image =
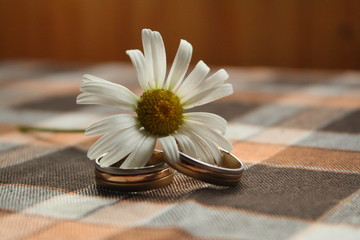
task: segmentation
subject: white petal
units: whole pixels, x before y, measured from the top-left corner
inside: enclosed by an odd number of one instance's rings
[[[87,74],[83,75],[83,80],[80,89],[84,92],[104,93],[108,93],[109,92],[105,92],[109,89],[114,89],[119,92],[123,95],[126,95],[129,99],[133,98],[137,99],[137,96],[124,86],[105,80],[101,78],[97,77]],[[94,86],[99,88],[100,89],[93,88]],[[87,89],[89,89],[89,91],[83,91]]]
[[[97,135],[104,134],[115,131],[128,128],[130,127],[134,127],[138,124],[136,118],[136,116],[128,114],[118,114],[120,115],[115,115],[95,123],[88,127],[85,132],[85,135]]]
[[[151,78],[149,71],[146,64],[145,59],[141,51],[137,50],[127,50],[126,52],[129,56],[137,72],[137,75],[138,81],[140,85],[144,91],[148,90],[150,88],[149,83],[149,78]]]
[[[113,133],[107,134],[98,139],[88,150],[87,155],[87,157],[93,160],[101,156],[109,151],[115,143],[114,139],[117,134],[117,132],[115,132]]]
[[[198,157],[197,154],[195,146],[192,140],[187,136],[183,134],[176,134],[174,136],[182,151],[184,153],[189,156],[196,158]]]
[[[180,98],[181,99],[185,98],[199,85],[200,85],[208,73],[209,73],[210,69],[203,61],[199,61],[197,65],[196,65],[194,69],[181,84],[177,90],[176,89],[176,93]]]
[[[119,143],[101,159],[100,163],[101,167],[106,167],[110,166],[119,161],[128,155],[133,151],[134,151],[137,145],[141,140],[143,136],[143,134],[139,131],[137,131],[132,133],[131,137],[123,135],[121,139],[119,139]]]
[[[83,92],[86,92],[95,94],[100,95],[107,95],[111,97],[120,101],[126,102],[130,104],[136,103],[137,99],[137,96],[128,89],[126,87],[116,84],[108,82],[89,82],[81,84],[80,90]]]
[[[168,76],[165,84],[165,88],[170,90],[175,89],[182,82],[183,78],[185,75],[189,65],[191,59],[192,53],[192,48],[191,44],[184,40],[181,40],[180,44],[173,63]]]
[[[80,88],[80,90],[87,94],[79,95],[77,101],[78,103],[83,104],[88,102],[90,94],[96,95],[98,99],[105,99],[100,101],[100,105],[106,103],[110,100],[112,100],[120,105],[127,105],[135,107],[137,102],[137,96],[125,87],[118,84],[112,83],[103,79],[99,78],[89,75],[84,75],[84,78]],[[91,98],[90,97],[91,101],[96,100]],[[116,104],[111,104],[114,105]]]
[[[125,102],[115,99],[110,96],[104,95],[96,95],[92,93],[81,93],[81,94],[77,96],[77,104],[97,104],[109,106],[116,106],[123,110],[128,111],[134,111],[135,107],[133,104],[129,104]]]
[[[149,76],[148,81],[150,88],[155,88],[155,84],[156,84],[154,77],[153,67],[152,48],[152,31],[149,29],[143,29],[142,32],[142,40],[144,52],[145,60],[148,71]]]
[[[110,83],[110,82],[104,79],[88,74],[84,74],[86,75],[83,75],[83,80],[82,78],[83,83],[90,82],[106,82]]]
[[[202,112],[188,112],[190,113],[185,113],[183,114],[184,118],[193,121],[197,122],[206,126],[211,129],[215,129],[219,130],[222,134],[225,134],[227,123],[227,121],[223,118],[218,115],[212,113]]]
[[[146,165],[146,164],[149,160],[154,150],[156,142],[156,138],[149,136],[144,135],[143,139],[139,142],[134,151],[132,151],[128,157],[126,159],[121,166],[121,168],[127,168],[142,167]]]
[[[172,136],[169,136],[165,137],[159,138],[159,141],[163,148],[164,154],[166,158],[170,161],[178,161],[179,157],[179,151],[174,137]]]
[[[100,166],[103,167],[109,167],[114,164],[121,160],[133,151],[136,145],[135,145],[131,148],[120,148],[114,149],[103,157],[101,158],[100,162]]]
[[[205,154],[208,156],[208,162],[212,164],[219,164],[221,161],[222,156],[220,151],[218,147],[213,143],[209,141],[204,140],[203,138],[195,138],[200,147],[204,150]]]
[[[215,163],[215,160],[214,160],[212,155],[209,150],[209,148],[206,144],[204,140],[203,142],[201,139],[193,137],[193,141],[197,151],[198,156],[199,154],[198,160],[208,163],[212,164]]]
[[[194,132],[184,127],[180,131],[185,135],[189,136],[192,140],[196,150],[199,160],[209,163],[214,164],[215,162],[219,162],[221,158],[220,154],[216,154],[216,152],[220,152],[219,151],[218,147],[210,142],[205,141],[201,136]]]
[[[229,77],[229,76],[225,70],[223,69],[221,69],[203,81],[200,86],[196,87],[193,88],[192,91],[188,92],[188,94],[181,99],[182,101],[183,102],[187,102],[186,101],[202,92],[212,89],[214,89],[214,90],[222,85]]]
[[[219,70],[209,77],[204,81],[204,90],[205,90],[222,85],[229,77],[228,73],[223,69],[221,69]]]
[[[155,83],[155,87],[158,88],[162,88],[165,79],[166,71],[166,57],[165,48],[162,37],[161,36],[159,32],[153,31],[151,35],[151,50],[152,56],[153,70]]]
[[[142,34],[143,45],[145,56],[145,60],[146,64],[149,69],[149,77],[148,81],[151,88],[162,88],[165,79],[166,71],[166,56],[164,44],[161,36],[159,32],[148,30],[150,29],[143,29]]]
[[[202,92],[185,102],[182,102],[184,109],[187,109],[192,108],[196,106],[204,105],[205,104],[216,100],[229,95],[233,93],[233,89],[231,84],[224,84],[219,87],[215,89],[210,89]]]
[[[96,141],[89,149],[87,154],[90,159],[95,159],[107,152],[111,151],[111,150],[120,146],[125,143],[131,138],[135,138],[139,134],[139,130],[135,128],[129,128],[125,129],[119,130],[105,135]]]
[[[188,120],[186,120],[183,127],[184,127],[197,134],[206,140],[212,142],[216,144],[227,151],[231,151],[232,147],[231,143],[223,136],[215,131],[202,124],[200,124],[194,121]]]

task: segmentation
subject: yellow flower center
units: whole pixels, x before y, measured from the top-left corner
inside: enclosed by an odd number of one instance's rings
[[[141,125],[151,134],[157,136],[167,136],[175,132],[183,122],[183,109],[180,103],[180,100],[175,94],[168,90],[156,89],[145,91],[138,101],[136,112]]]

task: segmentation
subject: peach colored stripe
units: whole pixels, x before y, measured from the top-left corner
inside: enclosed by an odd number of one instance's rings
[[[296,93],[298,94],[289,95],[280,99],[278,103],[294,104],[298,105],[313,106],[334,107],[332,108],[359,108],[360,106],[360,98],[350,97],[340,96],[342,97],[322,97]]]
[[[79,93],[79,82],[77,81],[66,81],[66,84],[59,82],[61,81],[54,82],[56,81],[47,81],[43,79],[28,79],[28,81],[25,81],[15,82],[8,85],[7,88],[11,90],[19,91],[23,90],[28,92],[30,88],[31,92],[32,93],[36,93],[36,95],[41,96],[45,96],[52,95],[50,96],[69,94],[75,94]],[[46,91],[43,90],[46,89]]]
[[[89,240],[106,239],[115,234],[120,232],[124,230],[124,228],[111,226],[99,225],[85,223],[73,221],[63,221],[56,224],[46,229],[24,239],[29,240],[49,240],[47,239],[56,240],[70,239],[85,240]]]
[[[58,220],[52,218],[46,217],[29,215],[25,215],[17,213],[18,214],[12,214],[6,215],[0,219],[0,227],[1,239],[18,239],[22,237],[28,236],[44,229],[46,229]]]
[[[169,204],[165,204],[145,202],[140,202],[128,201],[124,200],[116,204],[107,206],[86,217],[81,220],[84,222],[99,224],[103,224],[125,226],[134,226],[144,220],[157,214],[168,207],[169,207]]]
[[[307,106],[334,107],[332,108],[351,108],[351,109],[360,107],[360,98],[343,96],[339,97],[319,96],[310,95],[301,93],[283,94],[279,93],[273,94],[269,93],[249,92],[238,92],[221,100],[224,101],[236,101],[252,103],[268,103],[272,102],[278,103],[298,105]]]
[[[306,147],[294,146],[290,146],[285,150],[281,152],[275,156],[270,158],[265,161],[269,163],[274,163],[282,165],[292,165],[297,166],[312,167],[321,169],[334,169],[352,171],[360,171],[360,153],[358,152],[326,149],[321,149]]]
[[[123,239],[127,239],[148,240],[169,239],[169,240],[173,239],[180,240],[187,240],[204,239],[206,238],[195,237],[183,230],[178,228],[155,228],[157,229],[150,228],[140,227],[138,228],[130,229],[114,236],[108,240]],[[220,240],[223,238],[217,238],[216,239]]]
[[[267,103],[274,102],[280,98],[284,94],[267,94],[256,92],[235,92],[235,93],[227,97],[221,99],[218,101],[235,101],[249,103],[257,103],[261,104],[262,103]]]
[[[266,144],[258,143],[242,142],[238,142],[234,144],[233,143],[233,148],[232,153],[241,159],[243,162],[248,163],[254,163],[265,160],[283,150],[288,146],[284,145],[278,145]]]

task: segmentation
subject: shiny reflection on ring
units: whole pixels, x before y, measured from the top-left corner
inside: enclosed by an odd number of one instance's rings
[[[163,159],[163,154],[161,151],[155,150],[151,158],[146,166],[138,168],[124,169],[119,168],[117,165],[109,167],[100,167],[101,157],[95,160],[95,178],[98,185],[99,186],[115,189],[119,191],[130,192],[144,191],[159,188],[167,185],[171,183],[173,179],[174,170],[165,163]]]

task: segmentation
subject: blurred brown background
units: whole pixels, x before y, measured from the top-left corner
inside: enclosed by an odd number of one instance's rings
[[[207,64],[249,66],[271,66],[317,68],[360,69],[360,0],[155,0],[0,0],[0,59],[36,58],[60,61],[129,61],[125,49],[141,48],[141,28],[148,28],[160,31],[163,36],[168,52],[168,58],[171,62],[176,51],[180,38],[188,40],[194,47],[194,62],[203,59]]]

